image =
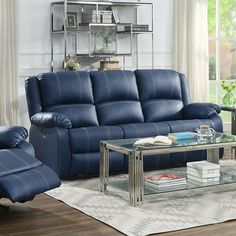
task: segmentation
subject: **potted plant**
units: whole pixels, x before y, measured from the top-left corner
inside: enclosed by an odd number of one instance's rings
[[[234,106],[236,102],[236,99],[233,93],[233,89],[234,91],[236,87],[236,81],[232,81],[228,83],[227,83],[224,81],[222,81],[221,86],[226,92],[223,98],[223,104],[229,106]]]

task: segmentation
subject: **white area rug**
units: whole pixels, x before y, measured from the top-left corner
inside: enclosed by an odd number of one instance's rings
[[[135,207],[130,206],[127,200],[127,195],[122,194],[116,195],[118,192],[109,187],[108,194],[103,194],[98,191],[99,183],[99,178],[71,181],[64,181],[61,187],[47,192],[48,195],[62,201],[68,205],[83,212],[88,215],[113,227],[126,235],[135,236],[139,236],[183,229],[210,224],[218,223],[233,219],[236,219],[236,184],[184,191],[180,191],[152,196],[153,197],[148,200],[152,202],[144,202],[143,206]],[[224,168],[229,170],[236,174],[236,161],[228,160],[230,161],[223,161]],[[121,174],[111,178],[124,178]]]

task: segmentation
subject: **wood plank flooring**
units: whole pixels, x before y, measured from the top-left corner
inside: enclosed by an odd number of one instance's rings
[[[13,204],[4,199],[0,200],[0,204],[10,204],[10,211],[0,211],[0,236],[6,236],[4,235],[14,236],[25,235],[23,236],[34,235],[36,236],[41,235],[46,235],[81,236],[91,236],[89,235],[98,236],[115,236],[122,235],[121,233],[111,227],[104,224],[70,207],[65,204],[50,197],[44,194],[40,194],[33,201],[22,204]],[[165,236],[236,236],[236,220],[229,222],[190,229],[160,234],[158,235]]]

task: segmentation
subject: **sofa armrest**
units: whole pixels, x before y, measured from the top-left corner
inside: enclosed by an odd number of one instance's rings
[[[221,109],[221,108],[219,105],[211,103],[193,103],[186,105],[183,109],[184,119],[206,119],[212,117],[212,116],[220,113]]]
[[[8,126],[4,127],[0,127],[0,148],[4,149],[7,148],[14,148],[18,145],[28,137],[28,133],[26,129],[24,127],[18,126]]]
[[[49,128],[57,127],[66,128],[71,128],[72,126],[72,124],[69,118],[62,114],[54,112],[43,112],[35,114],[31,118],[31,122],[32,124],[40,127]]]

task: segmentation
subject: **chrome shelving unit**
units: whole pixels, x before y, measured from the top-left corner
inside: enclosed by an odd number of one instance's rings
[[[104,58],[118,56],[123,56],[123,64],[124,70],[126,65],[125,58],[127,56],[132,56],[134,48],[134,40],[136,40],[136,68],[140,67],[139,66],[139,60],[138,35],[143,34],[151,34],[151,43],[152,65],[152,69],[154,65],[154,52],[153,48],[154,40],[153,36],[154,12],[154,8],[153,3],[149,2],[131,1],[133,2],[111,1],[89,1],[67,0],[62,1],[56,1],[51,3],[51,71],[55,70],[54,69],[54,59],[55,57],[54,52],[55,36],[60,37],[60,34],[63,38],[64,56],[64,62],[68,52],[68,36],[74,37],[74,43],[73,47],[74,53],[80,57],[100,57]],[[67,18],[68,8],[72,6],[80,6],[79,14],[84,14],[84,9],[87,7],[93,8],[97,12],[102,9],[113,6],[121,8],[125,7],[134,8],[136,16],[136,20],[135,24],[138,24],[139,19],[138,14],[138,7],[143,6],[147,6],[150,8],[151,20],[148,31],[139,31],[134,32],[132,27],[134,23],[125,22],[123,23],[90,23],[84,24],[82,29],[71,30],[67,29]],[[92,50],[93,28],[98,28],[102,29],[113,28],[115,32],[115,51],[111,53],[109,52],[96,52]],[[124,53],[119,53],[117,44],[119,40],[117,35],[120,35],[123,34],[129,37],[130,50]],[[79,53],[77,42],[78,37],[82,37],[82,34],[87,34],[89,44],[88,53]],[[60,5],[62,8],[62,16],[61,16],[64,29],[60,28],[56,29],[54,27],[55,7]],[[130,31],[118,31],[117,28],[123,25],[130,25]],[[65,62],[63,67],[66,68]]]

